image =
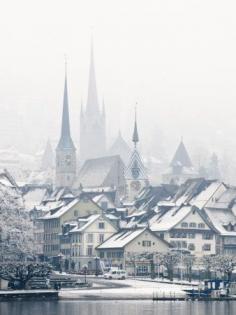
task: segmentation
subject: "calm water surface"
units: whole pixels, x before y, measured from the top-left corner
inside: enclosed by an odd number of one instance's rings
[[[60,301],[53,301],[49,302],[0,302],[0,314],[3,315],[147,315],[151,314],[168,315],[206,315],[236,315],[236,301],[224,302],[158,302],[136,301]]]

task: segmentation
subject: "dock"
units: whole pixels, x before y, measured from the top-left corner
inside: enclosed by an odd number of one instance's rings
[[[59,296],[58,295],[58,291],[54,290],[13,290],[11,291],[9,290],[5,291],[0,291],[0,302],[4,301],[8,301],[15,300],[13,301],[20,300],[58,300]]]

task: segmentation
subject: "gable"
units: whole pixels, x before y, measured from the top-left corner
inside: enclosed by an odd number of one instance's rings
[[[125,246],[125,251],[128,252],[133,252],[137,253],[142,252],[167,252],[169,248],[169,244],[154,234],[147,230],[144,230],[143,233],[142,233]],[[151,246],[143,246],[143,241],[149,241],[151,242]]]
[[[92,214],[102,214],[102,209],[92,201],[90,199],[84,198],[81,200],[80,200],[64,214],[61,217],[61,223],[75,219],[79,217],[83,217],[88,216]]]
[[[177,229],[190,228],[190,223],[194,223],[196,224],[196,228],[198,228],[198,224],[204,224],[205,228],[203,229],[207,230],[211,230],[207,223],[202,217],[199,213],[198,211],[194,210],[194,207],[180,222],[173,227],[173,229]],[[186,223],[189,225],[183,228],[182,223]]]
[[[117,230],[111,222],[102,216],[100,216],[96,221],[89,225],[87,229],[86,230],[87,233],[93,233],[95,232],[103,234],[104,233],[116,233],[117,231]],[[99,227],[99,223],[104,223],[104,229],[100,229]]]

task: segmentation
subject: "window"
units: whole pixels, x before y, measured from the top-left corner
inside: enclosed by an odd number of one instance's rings
[[[88,234],[87,237],[87,242],[89,243],[93,243],[93,234]]]
[[[198,226],[198,228],[203,229],[205,228],[205,224],[203,223],[199,223]]]
[[[174,241],[170,241],[170,245],[174,248],[177,247],[177,243]]]
[[[202,250],[205,251],[211,251],[211,245],[209,244],[205,244],[202,246]]]
[[[78,210],[74,210],[74,216],[77,217],[78,217]]]
[[[188,233],[188,238],[190,239],[194,239],[195,237],[195,233]]]
[[[142,246],[145,247],[150,247],[151,245],[151,241],[142,241]]]
[[[105,223],[103,222],[99,222],[99,229],[104,229],[105,227]]]
[[[188,223],[186,222],[182,222],[181,225],[181,227],[186,228],[188,227]]]
[[[212,240],[213,238],[213,234],[209,232],[210,233],[203,233],[202,235],[202,239],[207,240]]]
[[[99,243],[103,243],[104,241],[104,234],[99,234]]]
[[[108,202],[106,201],[102,201],[101,204],[101,208],[106,211],[108,208]]]
[[[100,258],[104,258],[104,252],[100,252]]]
[[[140,274],[148,274],[148,266],[144,265],[139,265],[137,268],[137,273]]]
[[[191,242],[188,246],[188,248],[190,251],[194,251],[195,249],[195,245],[192,243]]]
[[[194,222],[190,222],[189,227],[192,228],[196,228],[196,223]]]
[[[92,256],[93,254],[93,246],[88,246],[87,249],[87,254],[88,256]]]

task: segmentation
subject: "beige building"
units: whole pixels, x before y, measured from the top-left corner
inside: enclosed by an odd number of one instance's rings
[[[70,225],[69,229],[65,229],[65,233],[61,237],[61,253],[65,256],[64,259],[69,261],[68,265],[72,269],[77,271],[82,269],[84,265],[88,265],[88,270],[96,270],[95,259],[97,255],[95,248],[100,245],[115,233],[117,232],[117,228],[113,224],[105,215],[99,214],[93,214],[86,217],[81,217],[75,222],[65,224],[65,227]]]
[[[200,256],[207,255],[216,254],[217,248],[217,233],[213,226],[208,222],[201,211],[197,208],[193,206],[184,206],[180,207],[174,207],[161,216],[158,215],[150,220],[150,229],[157,234],[162,238],[168,242],[173,248],[178,250],[187,251],[197,257],[202,257]]]
[[[129,274],[133,273],[133,263],[132,261],[134,257],[137,257],[143,254],[151,253],[164,253],[168,252],[169,248],[169,244],[151,231],[147,228],[136,228],[138,229],[122,230],[115,234],[106,241],[97,247],[97,251],[100,258],[104,263],[105,266],[110,267],[117,267],[122,269],[126,269]],[[146,268],[150,268],[144,260],[139,260],[135,262],[137,269]],[[147,263],[150,265],[150,262]]]
[[[102,214],[102,210],[99,206],[86,196],[80,195],[80,197],[76,198],[66,204],[53,208],[43,217],[41,219],[44,225],[44,255],[48,257],[57,257],[60,253],[60,239],[59,237],[62,232],[62,225],[66,222],[70,221],[75,220],[79,217],[83,217],[88,216],[92,214]]]

